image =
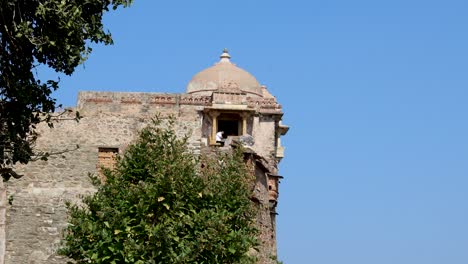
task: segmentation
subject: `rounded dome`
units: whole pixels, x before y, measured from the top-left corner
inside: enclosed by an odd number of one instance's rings
[[[230,56],[225,48],[223,53],[220,57],[220,61],[213,66],[206,69],[196,74],[189,83],[186,91],[188,94],[211,95],[213,91],[220,90],[231,92],[244,92],[251,96],[263,97],[262,89],[255,77],[246,71],[238,67],[234,64],[230,62]]]

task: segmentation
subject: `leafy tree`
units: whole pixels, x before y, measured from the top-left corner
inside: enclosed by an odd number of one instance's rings
[[[256,245],[255,208],[249,198],[251,194],[254,179],[243,161],[243,157],[240,151],[203,158],[197,161],[187,149],[185,140],[178,139],[171,128],[162,128],[156,121],[142,131],[136,143],[128,148],[114,171],[105,170],[105,184],[93,176],[93,182],[99,188],[95,194],[85,197],[81,206],[68,204],[69,216],[69,224],[65,233],[64,247],[58,252],[82,263],[251,263],[255,260],[246,253]]]
[[[121,6],[127,7],[133,0],[0,0],[0,175],[6,180],[13,176],[17,176],[10,167],[16,163],[26,163],[37,156],[33,148],[37,135],[34,127],[41,122],[47,122],[51,127],[54,117],[51,113],[55,111],[56,105],[51,93],[58,88],[58,82],[53,80],[40,80],[35,71],[37,66],[44,65],[64,74],[71,75],[76,67],[85,60],[92,50],[89,45],[93,42],[97,43],[112,44],[112,39],[110,33],[104,30],[102,22],[103,14],[111,8],[115,9]]]

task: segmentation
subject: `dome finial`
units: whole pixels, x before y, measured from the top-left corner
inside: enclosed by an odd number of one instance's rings
[[[220,62],[230,62],[230,60],[231,56],[229,55],[228,50],[229,49],[225,48],[224,47],[223,52],[220,57],[221,58]]]

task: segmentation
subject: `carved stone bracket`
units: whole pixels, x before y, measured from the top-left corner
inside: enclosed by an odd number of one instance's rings
[[[220,112],[219,111],[215,111],[211,110],[213,111],[209,111],[209,115],[213,118],[217,118],[220,114]]]

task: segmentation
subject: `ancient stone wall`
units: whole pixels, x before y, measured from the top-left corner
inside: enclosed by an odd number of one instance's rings
[[[258,199],[257,204],[260,210],[257,215],[257,219],[256,219],[260,234],[259,235],[260,244],[259,249],[262,254],[258,254],[259,263],[275,263],[272,258],[277,255],[276,248],[276,241],[272,241],[275,237],[274,227],[272,225],[271,221],[271,217],[269,207],[269,203],[267,183],[267,178],[264,171],[259,168],[260,167],[255,167],[256,183],[254,193],[255,191],[255,198]]]
[[[253,117],[253,133],[252,135],[255,139],[255,151],[260,155],[264,157],[270,161],[273,162],[276,151],[276,147],[275,128],[277,122],[274,116],[268,115],[261,115]]]
[[[20,180],[13,179],[6,183],[6,192],[0,192],[0,263],[3,256],[6,264],[41,263],[66,263],[65,259],[56,255],[62,236],[62,231],[66,225],[66,214],[65,201],[78,201],[82,195],[92,193],[94,189],[87,177],[88,173],[97,173],[100,148],[115,148],[121,154],[140,131],[156,114],[165,119],[172,115],[175,119],[174,127],[178,136],[187,136],[189,146],[195,154],[199,154],[201,146],[207,143],[202,134],[202,125],[211,123],[203,113],[203,108],[210,103],[206,96],[190,96],[182,94],[131,93],[96,92],[80,92],[77,109],[72,109],[68,116],[71,120],[77,110],[83,117],[80,121],[66,120],[55,123],[53,129],[43,126],[39,127],[40,136],[37,142],[37,149],[50,152],[64,152],[59,155],[53,155],[46,161],[36,161],[24,166],[18,166],[18,171],[25,175]],[[270,240],[275,236],[268,208],[268,186],[265,174],[257,171],[257,184],[262,210],[258,217],[261,230],[262,249],[265,253],[260,263],[269,263],[271,255],[276,255],[276,244]],[[274,152],[275,136],[275,121],[273,117],[252,117],[249,125],[256,142],[253,148],[262,155],[269,155]],[[6,247],[2,247],[2,230],[6,231],[4,237]],[[6,221],[6,228],[2,229],[2,212]],[[12,200],[12,205],[7,205],[7,199]],[[3,255],[1,249],[6,250]]]
[[[118,114],[102,113],[96,113],[94,116],[87,115],[77,123],[73,121],[62,121],[56,124],[54,129],[41,127],[42,134],[37,143],[38,149],[51,152],[71,151],[58,155],[53,155],[46,161],[33,162],[18,169],[25,175],[21,179],[8,182],[8,196],[13,198],[13,205],[8,207],[6,235],[7,240],[6,255],[6,263],[64,263],[63,259],[54,255],[61,239],[61,230],[66,226],[66,211],[64,205],[65,200],[77,201],[81,195],[94,191],[86,175],[97,171],[99,147],[108,147],[124,149],[130,141],[145,124],[144,119],[129,118]],[[76,145],[80,146],[76,150]]]

